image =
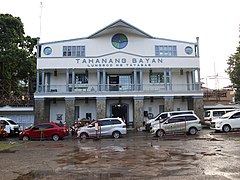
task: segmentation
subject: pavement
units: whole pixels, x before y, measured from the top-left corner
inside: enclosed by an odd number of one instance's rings
[[[50,140],[40,141],[32,141],[26,142],[20,141],[16,138],[9,139],[0,143],[10,143],[14,146],[8,150],[0,152],[0,179],[32,180],[33,179],[72,179],[95,180],[142,179],[161,179],[165,180],[184,179],[194,179],[198,180],[207,179],[215,179],[220,180],[231,179],[235,180],[240,179],[239,166],[240,168],[240,156],[239,152],[240,146],[240,132],[226,134],[220,133],[215,133],[208,129],[203,129],[199,134],[192,136],[179,135],[162,138],[158,138],[147,132],[142,131],[128,130],[128,134],[124,137],[119,139],[106,138],[96,139],[86,139],[84,140],[76,139],[70,136],[60,141],[55,142]]]

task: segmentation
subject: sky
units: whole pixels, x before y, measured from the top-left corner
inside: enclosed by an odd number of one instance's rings
[[[227,65],[226,61],[230,55],[235,53],[240,39],[240,13],[239,9],[240,5],[240,0],[123,0],[119,1],[113,0],[68,0],[66,1],[60,0],[0,0],[0,13],[7,13],[16,17],[20,17],[24,25],[25,34],[34,37],[40,37],[40,43],[86,37],[92,34],[114,22],[121,19],[150,35],[154,37],[192,42],[196,42],[196,37],[199,37],[200,63],[201,78],[204,85],[210,88],[221,88],[231,84],[227,74],[225,72]]]

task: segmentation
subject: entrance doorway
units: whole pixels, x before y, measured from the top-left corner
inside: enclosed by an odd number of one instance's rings
[[[112,117],[119,117],[123,119],[124,122],[125,120],[126,125],[129,126],[128,113],[128,104],[116,103],[118,104],[112,104],[111,107],[111,111]]]

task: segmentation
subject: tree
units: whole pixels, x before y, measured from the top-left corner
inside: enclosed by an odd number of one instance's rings
[[[236,91],[235,98],[236,102],[239,102],[240,100],[240,41],[239,43],[239,47],[237,47],[237,49],[235,53],[231,55],[227,61],[228,67],[226,71],[229,75],[230,79],[233,84],[233,88],[234,87]]]
[[[0,14],[0,93],[1,91],[0,97],[6,99],[19,98],[24,95],[34,92],[29,89],[30,81],[35,78],[36,61],[36,57],[35,46],[37,42],[37,38],[32,38],[29,36],[25,36],[24,27],[22,22],[19,17],[14,17],[9,14]],[[27,88],[28,92],[25,92]]]

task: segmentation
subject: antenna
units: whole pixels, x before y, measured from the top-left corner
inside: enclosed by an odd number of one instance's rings
[[[39,29],[40,27],[39,32],[39,37],[41,37],[41,31],[42,21],[41,23],[42,19],[42,11],[43,5],[41,1],[40,3],[40,13],[39,18],[40,22],[39,26],[40,24]]]
[[[206,80],[207,78],[211,79],[214,79],[215,81],[215,89],[218,90],[219,88],[219,79],[229,79],[221,76],[219,76],[219,75],[216,71],[215,60],[214,63],[214,75],[210,76],[207,76]]]

